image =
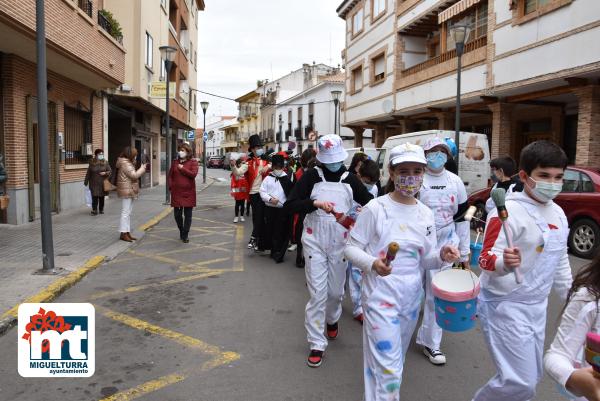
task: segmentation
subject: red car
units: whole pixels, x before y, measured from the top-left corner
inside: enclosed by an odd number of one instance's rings
[[[223,168],[224,164],[224,161],[225,157],[223,156],[212,156],[208,159],[207,168]]]
[[[573,255],[587,259],[591,259],[595,254],[600,244],[600,168],[594,167],[585,167],[569,166],[565,172],[562,192],[557,197],[555,201],[564,211],[570,224],[570,231],[568,241],[569,248]],[[485,203],[489,197],[491,188],[487,188],[482,190],[474,192],[468,199],[469,204],[477,207],[476,217],[486,220]],[[472,229],[479,224],[473,219]]]

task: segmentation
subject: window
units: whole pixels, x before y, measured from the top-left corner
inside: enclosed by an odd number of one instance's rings
[[[146,31],[146,45],[145,62],[146,66],[150,68],[151,70],[153,67],[153,39],[150,34]]]
[[[595,189],[594,184],[590,177],[586,174],[585,173],[581,173],[581,192],[591,193],[595,192]],[[570,170],[565,170],[568,171]]]
[[[465,23],[471,28],[467,39],[467,43],[483,37],[487,36],[488,18],[488,4],[486,0],[475,7],[471,8],[466,12],[451,20],[446,22],[446,51],[454,50],[456,46],[452,37],[452,32],[451,28],[454,23]]]
[[[65,160],[65,165],[83,164],[88,163],[93,153],[87,148],[91,146],[91,122],[90,113],[66,106],[64,108],[64,138]]]
[[[524,7],[524,13],[525,15],[533,12],[539,9],[543,6],[547,4],[551,3],[552,0],[525,0]]]
[[[386,67],[385,58],[385,52],[379,54],[371,59],[371,67],[370,65],[371,73],[371,84],[374,84],[382,82],[385,80]]]
[[[572,170],[567,169],[564,174],[562,192],[579,192],[579,172]]]
[[[372,0],[372,20],[373,20],[377,18],[385,12],[386,8],[386,0]]]
[[[361,65],[353,69],[352,68],[351,83],[351,93],[353,94],[361,90],[363,86],[363,70],[362,65]]]
[[[364,9],[362,8],[359,10],[353,15],[352,20],[352,33],[353,35],[357,35],[358,33],[362,32],[363,28],[364,13]]]

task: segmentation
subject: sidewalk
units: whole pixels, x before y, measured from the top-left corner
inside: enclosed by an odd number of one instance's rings
[[[0,225],[0,301],[0,322],[6,318],[6,312],[19,303],[42,290],[52,283],[85,265],[93,257],[96,264],[111,259],[128,248],[131,244],[119,240],[118,228],[122,201],[116,197],[116,193],[111,193],[110,199],[106,200],[104,215],[90,216],[90,209],[84,206],[76,210],[72,210],[53,216],[53,230],[55,265],[59,275],[38,275],[33,273],[42,268],[41,227],[40,220],[19,226]],[[139,239],[144,235],[144,230],[148,225],[152,225],[167,215],[168,206],[164,205],[165,189],[162,185],[149,189],[143,189],[139,198],[134,204],[132,216],[132,234]],[[197,180],[197,192],[201,191],[213,183],[213,179],[207,180],[207,184],[201,184],[202,178]]]

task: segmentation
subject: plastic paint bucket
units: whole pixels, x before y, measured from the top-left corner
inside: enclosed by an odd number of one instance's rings
[[[455,332],[460,332],[470,330],[475,326],[477,317],[477,299],[480,289],[479,278],[472,272],[467,270],[453,269],[441,271],[434,275],[432,281],[432,291],[434,296],[435,314],[437,324],[444,330]]]
[[[473,243],[473,241],[470,245],[471,256],[470,259],[470,264],[471,268],[473,268],[477,270],[479,269],[479,259],[483,245],[482,243]]]

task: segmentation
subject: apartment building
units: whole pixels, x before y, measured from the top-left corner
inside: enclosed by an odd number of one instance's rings
[[[238,140],[240,151],[248,151],[248,139],[251,135],[258,134],[261,128],[260,119],[260,95],[256,90],[252,90],[236,99],[239,111],[237,119],[239,123],[239,136]]]
[[[226,152],[223,145],[226,141],[226,128],[232,124],[236,123],[237,118],[234,116],[213,116],[207,121],[206,130],[209,136],[206,145],[206,154],[207,158],[211,156],[223,156]],[[237,148],[237,141],[236,146]]]
[[[84,193],[83,180],[94,149],[107,145],[107,133],[103,117],[108,111],[108,101],[103,91],[125,83],[125,48],[122,43],[123,38],[116,34],[110,21],[105,18],[101,2],[97,0],[46,0],[45,6],[47,49],[47,72],[51,207],[54,213],[82,206]],[[7,191],[11,198],[9,209],[0,215],[0,223],[21,224],[39,218],[39,187],[37,94],[36,63],[36,17],[35,0],[2,0],[0,6],[0,103],[3,107],[0,111],[0,152],[4,155],[8,174]]]
[[[172,149],[176,151],[177,144],[187,140],[186,133],[195,129],[198,115],[201,111],[197,104],[197,57],[198,13],[205,8],[204,0],[162,0],[158,1],[136,0],[103,0],[104,6],[120,22],[124,36],[123,44],[127,51],[126,57],[125,82],[109,93],[108,132],[108,153],[110,162],[114,164],[121,150],[128,145],[136,147],[143,160],[151,164],[150,174],[144,175],[141,180],[142,188],[164,183],[166,164],[166,131],[164,127],[166,99],[151,97],[150,88],[152,84],[166,80],[166,71],[159,48],[166,45],[176,47],[177,53],[169,74],[169,80],[174,84],[175,90],[170,97],[170,121],[173,144]]]
[[[225,123],[222,129],[224,133],[224,138],[220,145],[221,147],[221,154],[223,155],[229,152],[238,152],[239,150],[238,135],[239,137],[239,123],[236,118],[234,118]]]
[[[571,162],[582,165],[597,165],[600,155],[600,132],[593,126],[600,121],[600,18],[600,1],[589,0],[344,0],[337,10],[338,14],[346,23],[346,47],[343,53],[346,65],[346,91],[343,124],[355,131],[357,140],[365,128],[375,129],[375,142],[380,145],[388,136],[426,129],[454,129],[457,57],[451,33],[455,23],[467,23],[471,29],[462,55],[461,130],[485,133],[489,136],[493,158],[504,153],[517,157],[523,146],[538,139],[550,139],[562,144]]]

